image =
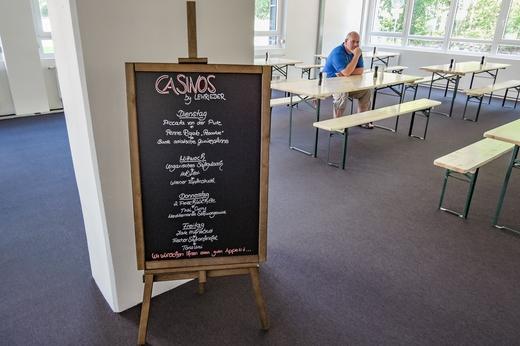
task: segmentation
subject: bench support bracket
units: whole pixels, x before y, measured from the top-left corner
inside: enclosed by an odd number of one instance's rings
[[[507,227],[508,226],[499,225],[498,222],[504,200],[510,178],[513,168],[520,168],[520,159],[518,159],[519,146],[515,145],[513,152],[503,184],[498,202],[496,211],[493,220],[493,226],[499,229],[504,229],[515,233],[520,235],[520,231]]]
[[[417,138],[423,140],[425,140],[427,132],[429,122],[430,118],[431,108],[426,109],[421,111],[418,111],[420,116],[421,115],[426,118],[426,122],[423,135],[421,138],[421,136],[413,135],[412,133],[414,124],[415,116],[417,112],[413,112],[411,116],[410,126],[409,129],[408,136],[410,137]]]
[[[331,132],[329,135],[328,151],[327,158],[327,164],[331,166],[339,168],[341,164],[341,169],[345,170],[348,139],[348,128],[345,128],[344,133],[338,132]],[[337,134],[343,136],[343,142],[342,157],[341,162],[334,162],[330,160],[331,143],[332,137]]]
[[[476,122],[478,121],[479,114],[481,109],[482,101],[483,103],[484,94],[480,95],[474,96],[469,95],[467,96],[465,105],[463,113],[463,120],[471,121]],[[468,118],[465,116],[468,103],[473,98],[478,100],[478,106],[475,118],[473,119]]]
[[[460,217],[464,219],[467,219],[472,198],[476,182],[478,176],[479,168],[473,173],[468,172],[464,174],[460,173],[447,169],[445,175],[439,203],[439,209],[441,210]],[[448,180],[449,177],[469,183],[469,187],[465,204],[464,209],[462,214],[456,211],[445,208],[442,205],[444,198]]]

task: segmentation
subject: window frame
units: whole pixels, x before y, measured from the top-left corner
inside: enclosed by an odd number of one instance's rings
[[[52,40],[52,32],[47,32],[43,30],[42,16],[41,14],[39,0],[31,0],[31,6],[33,15],[33,19],[35,30],[35,32],[38,44],[40,57],[42,59],[54,59],[55,57],[54,53],[44,53],[42,40]]]
[[[254,39],[261,37],[278,36],[277,45],[261,45],[263,46],[253,44],[255,50],[275,50],[279,49],[284,48],[285,44],[285,0],[276,0],[277,2],[276,8],[277,6],[276,30],[254,31]]]
[[[364,46],[374,46],[397,49],[418,49],[419,47],[408,45],[408,41],[412,39],[428,40],[442,42],[441,48],[423,47],[419,48],[423,51],[427,51],[445,53],[451,53],[471,55],[485,54],[489,56],[493,56],[511,59],[520,59],[520,54],[503,54],[499,53],[499,46],[505,45],[520,46],[520,39],[516,40],[504,39],[504,36],[507,22],[512,6],[513,0],[502,0],[501,6],[498,14],[493,36],[488,39],[452,38],[455,21],[455,15],[458,4],[460,0],[452,0],[450,6],[446,22],[445,35],[439,37],[415,35],[410,34],[413,12],[413,8],[415,4],[415,0],[405,0],[405,13],[403,27],[403,32],[397,33],[374,31],[375,18],[377,11],[378,0],[368,0],[367,5],[367,11],[368,15],[364,26],[365,30],[364,41]],[[491,44],[490,52],[477,52],[450,50],[450,44],[454,42],[485,44]],[[390,37],[402,40],[401,44],[395,45],[377,43],[377,44],[371,43],[371,36]]]

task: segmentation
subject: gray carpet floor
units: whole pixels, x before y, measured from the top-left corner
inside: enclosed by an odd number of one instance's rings
[[[261,283],[269,312],[271,328],[267,333],[261,331],[248,277],[211,278],[204,296],[197,295],[197,282],[191,282],[153,299],[147,340],[152,345],[511,345],[520,343],[520,237],[491,228],[491,222],[510,155],[504,156],[481,169],[468,221],[436,210],[444,171],[432,165],[434,159],[480,139],[484,131],[517,119],[520,109],[502,108],[498,99],[484,106],[478,124],[461,120],[463,96],[458,99],[453,118],[432,114],[427,141],[421,141],[407,137],[409,116],[401,117],[398,134],[380,130],[353,129],[350,134],[347,170],[342,170],[326,165],[328,136],[320,133],[318,159],[288,149],[288,108],[279,106],[272,115],[269,200],[268,260],[261,268]],[[139,306],[118,314],[112,313],[91,278],[79,199],[73,172],[63,114],[0,121],[0,262],[4,276],[0,289],[0,345],[131,345],[136,344]],[[517,169],[513,174],[500,221],[520,228],[520,176]],[[311,148],[314,114],[301,104],[295,112],[294,139],[299,145]],[[457,181],[449,183],[446,206],[461,209],[467,186]],[[378,107],[395,102],[395,98],[378,95]],[[341,141],[334,140],[332,154],[339,155]],[[332,114],[329,101],[324,103],[322,115]],[[444,99],[441,111],[448,111],[448,99]],[[442,99],[441,91],[434,91],[433,99]]]

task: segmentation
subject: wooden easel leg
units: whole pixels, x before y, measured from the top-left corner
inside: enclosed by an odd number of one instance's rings
[[[256,267],[254,268],[249,268],[250,276],[251,276],[252,286],[254,291],[256,304],[259,312],[261,324],[263,330],[269,330],[269,322],[267,314],[266,305],[261,293],[261,290],[259,280],[259,271]]]
[[[146,341],[147,326],[148,322],[150,305],[154,278],[152,274],[145,274],[145,283],[143,295],[143,301],[141,310],[139,330],[138,339],[138,345],[145,345]]]
[[[206,271],[199,271],[199,279],[198,277],[199,283],[198,291],[199,295],[200,295],[204,294],[205,290],[205,284],[207,280],[206,277]]]

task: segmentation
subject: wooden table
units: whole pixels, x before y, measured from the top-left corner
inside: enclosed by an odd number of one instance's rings
[[[506,229],[515,233],[520,234],[520,231],[504,226],[498,224],[498,221],[505,196],[512,171],[513,168],[520,168],[520,160],[518,157],[520,142],[520,120],[517,120],[504,125],[488,131],[484,133],[484,136],[490,138],[514,144],[513,152],[504,180],[501,191],[493,221],[493,226],[500,229]]]
[[[302,61],[292,59],[278,58],[271,58],[267,59],[254,59],[254,65],[267,66],[271,66],[272,72],[276,71],[286,78],[287,78],[288,66],[291,66],[302,63]]]
[[[371,62],[370,69],[372,69],[374,64],[375,63],[379,62],[383,63],[387,68],[389,64],[389,59],[392,57],[397,57],[401,54],[400,53],[394,52],[376,51],[374,55],[374,51],[367,51],[367,53],[362,55],[365,58],[370,58]]]
[[[401,103],[404,93],[404,83],[410,83],[423,77],[400,74],[386,73],[379,73],[377,78],[374,78],[372,71],[361,75],[345,77],[325,78],[320,86],[318,80],[283,81],[270,84],[272,89],[282,91],[289,93],[291,100],[291,105],[293,95],[301,95],[316,99],[316,122],[320,120],[320,110],[321,100],[329,97],[336,93],[346,93],[364,90],[374,90],[391,87],[395,93],[398,89],[394,87],[401,86],[401,91],[398,95],[400,98],[399,103]],[[314,149],[312,153],[296,147],[292,145],[292,115],[293,107],[290,106],[289,147],[294,150],[316,157],[318,140],[318,128],[315,129]],[[373,108],[375,103],[373,101]]]
[[[394,52],[376,51],[375,55],[372,51],[367,51],[362,54],[363,58],[370,58],[371,62],[370,69],[372,69],[374,64],[375,63],[379,62],[383,63],[387,68],[389,64],[389,59],[392,57],[397,57],[401,54],[400,53]],[[324,61],[327,59],[327,55],[320,54],[316,54],[315,57],[319,59],[320,61]]]
[[[511,66],[509,64],[493,63],[486,62],[481,65],[479,61],[471,61],[465,62],[455,63],[453,67],[450,68],[450,64],[436,65],[421,67],[419,68],[432,73],[432,79],[430,83],[430,88],[428,98],[430,98],[434,79],[435,80],[445,79],[447,82],[445,94],[446,95],[449,83],[454,83],[454,88],[451,103],[450,110],[447,116],[451,117],[455,100],[457,94],[459,82],[461,77],[469,73],[473,74],[472,75],[469,89],[473,84],[475,76],[476,75],[484,73],[490,76],[493,80],[493,84],[495,83],[498,72],[498,70]]]

